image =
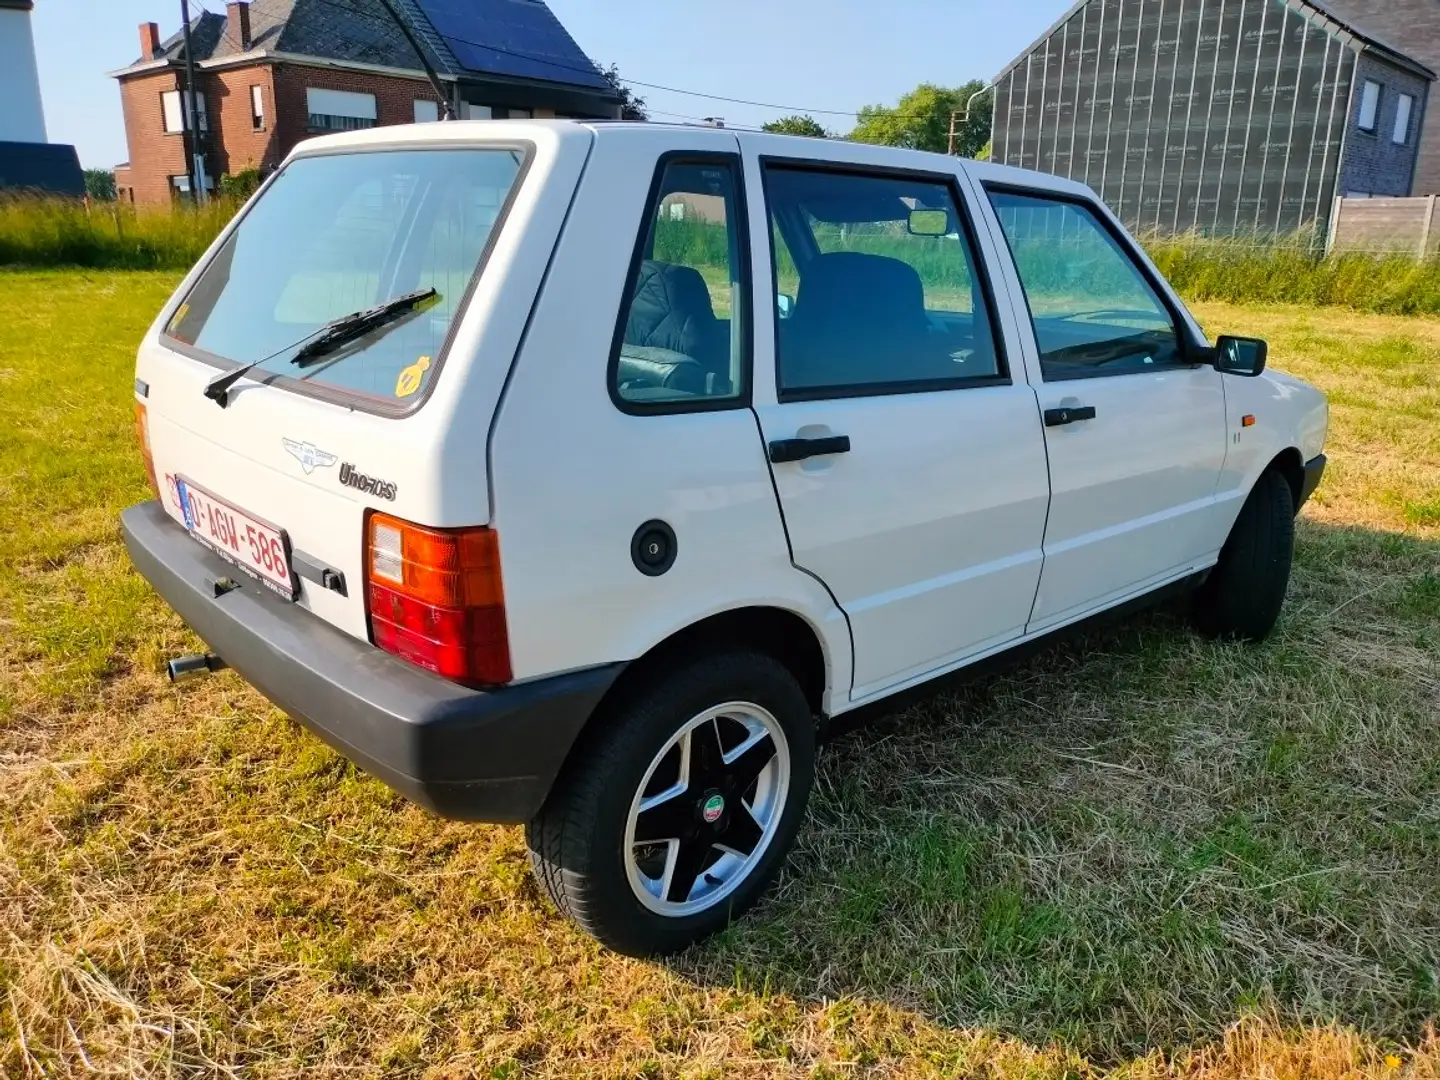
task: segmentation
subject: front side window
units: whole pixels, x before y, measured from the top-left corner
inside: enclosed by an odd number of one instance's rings
[[[656,193],[641,222],[641,233],[630,275],[631,287],[620,316],[620,343],[612,367],[612,388],[619,402],[637,407],[715,407],[740,400],[746,392],[745,270],[740,231],[745,225],[737,203],[737,172],[728,159],[671,161],[664,163]]]
[[[766,187],[777,292],[777,375],[781,396],[806,398],[933,389],[1004,378],[988,307],[970,242],[949,184],[934,179],[867,175],[778,165],[766,168]]]
[[[1365,80],[1362,88],[1358,126],[1361,131],[1372,133],[1376,130],[1381,97],[1381,87],[1379,83],[1372,80]]]
[[[1021,279],[1046,380],[1138,373],[1185,362],[1173,317],[1133,259],[1087,205],[1035,195],[993,191],[989,194]]]
[[[394,150],[297,158],[285,167],[239,222],[170,319],[165,332],[171,340],[233,365],[271,357],[256,370],[256,377],[287,376],[279,385],[293,389],[309,385],[383,409],[400,410],[417,400],[434,381],[449,330],[507,204],[524,160],[521,150],[499,147],[461,150]],[[418,309],[303,369],[288,363],[298,346],[335,318],[431,287],[436,291]]]

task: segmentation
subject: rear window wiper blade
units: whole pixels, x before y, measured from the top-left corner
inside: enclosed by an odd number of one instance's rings
[[[256,367],[301,344],[291,362],[303,367],[388,324],[397,321],[401,316],[433,306],[440,299],[437,290],[430,287],[401,295],[378,305],[341,316],[325,324],[301,338],[264,357],[221,374],[209,381],[204,388],[204,395],[224,407],[228,404],[228,389]]]

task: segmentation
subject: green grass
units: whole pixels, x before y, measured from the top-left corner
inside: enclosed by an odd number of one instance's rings
[[[135,209],[116,203],[95,203],[88,207],[70,200],[0,197],[0,266],[68,266],[92,268],[189,270],[240,205],[235,200],[217,199],[202,208]]]
[[[283,717],[232,674],[177,691],[163,680],[162,658],[200,645],[130,569],[115,529],[118,510],[147,495],[133,435],[133,348],[176,277],[151,273],[0,273],[11,317],[0,325],[0,864],[0,1075],[292,1076],[984,1076],[998,1078],[1432,1078],[1440,1074],[1440,1043],[1427,1031],[1440,1009],[1440,525],[1425,512],[1440,501],[1440,321],[1280,307],[1198,306],[1208,330],[1267,336],[1273,363],[1324,386],[1334,400],[1330,475],[1300,522],[1295,580],[1278,633],[1259,648],[1206,642],[1164,611],[1050,651],[1021,667],[839,736],[825,747],[810,816],[780,884],[756,912],[714,941],[664,964],[611,956],[550,911],[527,876],[521,830],[439,821],[388,792]]]

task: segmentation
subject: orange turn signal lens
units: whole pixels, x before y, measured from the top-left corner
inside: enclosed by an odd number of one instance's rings
[[[152,493],[156,499],[160,499],[160,491],[154,465],[148,427],[148,416],[146,407],[143,403],[136,401],[136,431],[148,480]]]
[[[1255,425],[1256,421],[1256,417],[1252,414],[1247,414],[1241,417],[1241,426],[1247,428]]]

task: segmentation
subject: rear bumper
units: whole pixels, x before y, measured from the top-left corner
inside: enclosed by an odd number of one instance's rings
[[[1300,496],[1296,508],[1297,512],[1310,498],[1321,482],[1328,461],[1324,454],[1320,454],[1305,464],[1303,481]]]
[[[120,516],[125,542],[137,569],[208,645],[260,692],[350,760],[408,798],[444,816],[480,821],[523,822],[538,812],[579,733],[624,666],[615,664],[489,691],[469,689],[431,675],[337,629],[303,609],[274,596],[194,541],[153,501],[129,508]],[[214,580],[223,576],[242,581],[242,586],[215,597]]]

